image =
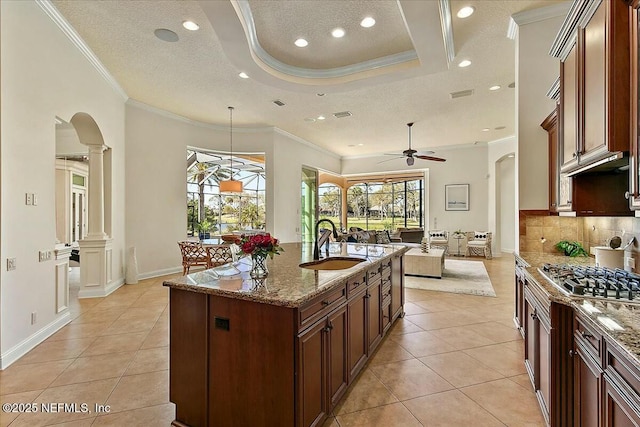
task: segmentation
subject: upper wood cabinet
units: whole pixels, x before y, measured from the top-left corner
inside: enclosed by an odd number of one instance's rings
[[[629,4],[624,0],[575,0],[550,52],[561,59],[560,141],[561,171],[571,174],[589,170],[590,168],[619,157],[630,150],[629,106],[630,102],[630,49]]]
[[[630,107],[631,141],[630,176],[631,180],[630,199],[630,205],[631,209],[640,210],[640,164],[639,160],[640,152],[640,134],[639,130],[640,116],[640,110],[639,106],[640,100],[640,71],[638,63],[640,59],[639,51],[640,47],[640,33],[639,29],[640,25],[640,16],[638,10],[640,6],[640,0],[634,0],[632,3],[631,26],[631,44],[630,48],[631,58],[631,103]]]

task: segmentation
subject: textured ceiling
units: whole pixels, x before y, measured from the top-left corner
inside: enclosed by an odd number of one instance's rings
[[[223,125],[228,123],[228,105],[235,105],[234,126],[274,126],[342,156],[361,155],[403,150],[407,143],[406,122],[413,122],[413,147],[420,149],[495,140],[515,134],[515,92],[506,86],[515,80],[515,43],[506,36],[510,16],[514,13],[559,3],[551,0],[451,1],[456,56],[448,70],[427,73],[418,68],[395,72],[378,78],[362,79],[355,83],[323,87],[306,84],[281,85],[277,78],[254,75],[249,79],[238,79],[239,63],[231,58],[235,52],[246,53],[249,49],[246,37],[227,38],[219,22],[213,22],[203,9],[208,2],[186,1],[108,1],[54,0],[53,4],[77,31],[129,96],[134,100],[196,120]],[[398,8],[404,1],[308,1],[250,1],[260,40],[273,56],[296,65],[318,68],[331,68],[344,61],[353,45],[360,45],[351,56],[355,62],[377,55],[382,56],[407,44],[406,32],[398,31]],[[312,51],[312,34],[323,34],[333,28],[332,19],[348,33],[340,42],[351,47],[334,51],[326,47],[332,40],[326,39],[320,52]],[[375,36],[357,37],[361,15],[368,9],[380,13],[377,25],[370,29]],[[289,39],[307,27],[310,46],[298,57]],[[167,28],[176,32],[181,39],[173,44],[161,41],[153,35],[156,28]],[[454,15],[461,6],[473,4],[477,12],[463,21]],[[449,92],[474,89],[473,96],[451,100]],[[186,31],[181,24],[186,18],[197,22],[201,28],[195,32]],[[409,3],[414,12],[435,5],[432,0]],[[426,44],[442,49],[443,41],[439,28],[440,37],[431,37]],[[354,116],[338,119],[331,113],[349,110]],[[466,58],[473,60],[471,67],[461,68],[454,65]],[[310,122],[304,120],[325,115],[327,120]],[[503,87],[493,93],[487,89],[495,83]],[[271,101],[281,99],[286,105],[278,108]],[[414,25],[412,38],[419,32]],[[209,2],[223,6],[227,2]],[[426,43],[422,38],[413,42]]]

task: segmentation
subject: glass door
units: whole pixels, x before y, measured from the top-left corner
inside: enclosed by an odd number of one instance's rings
[[[318,174],[317,170],[303,167],[301,177],[301,207],[300,211],[301,217],[301,241],[304,243],[311,243],[315,241],[315,226],[318,216],[317,212],[318,200]]]

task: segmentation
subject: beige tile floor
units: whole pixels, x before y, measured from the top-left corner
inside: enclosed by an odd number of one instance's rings
[[[498,296],[494,298],[406,289],[406,316],[395,324],[353,386],[325,424],[330,427],[373,426],[543,426],[544,422],[523,365],[523,341],[513,325],[513,256],[484,261]],[[124,286],[105,299],[73,300],[73,321],[0,374],[0,401],[27,403],[88,403],[90,411],[26,414],[0,413],[0,426],[166,426],[174,419],[175,406],[168,401],[168,290],[162,286],[163,277]],[[110,413],[95,413],[95,404],[110,406]]]

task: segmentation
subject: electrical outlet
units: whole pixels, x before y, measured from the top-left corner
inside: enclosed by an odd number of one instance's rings
[[[11,271],[16,269],[16,258],[8,258],[7,261],[7,271]]]
[[[31,193],[25,193],[25,204],[28,205],[32,205],[33,203],[33,194]]]
[[[625,265],[630,268],[635,270],[635,258],[631,257],[626,257],[625,260]]]
[[[41,262],[51,260],[52,256],[52,251],[48,250],[43,250],[39,251],[39,261]]]
[[[34,206],[38,205],[38,197],[36,193],[33,193],[32,196],[32,205]]]
[[[37,320],[37,312],[32,312],[31,315],[31,325],[32,325],[36,324]]]

